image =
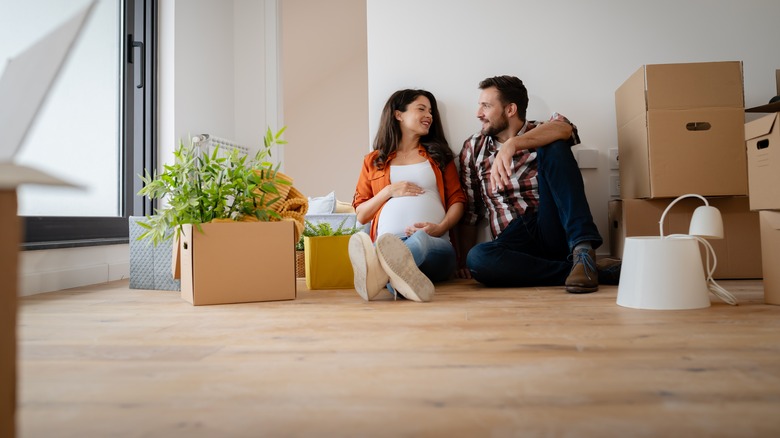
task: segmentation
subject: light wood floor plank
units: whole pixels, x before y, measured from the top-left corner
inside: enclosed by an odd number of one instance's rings
[[[763,305],[761,281],[721,281],[742,303],[735,308],[714,300],[712,308],[687,311],[648,311],[616,306],[617,287],[603,287],[597,294],[570,295],[557,288],[485,289],[467,280],[441,285],[432,303],[384,300],[366,303],[352,290],[308,292],[301,280],[296,301],[193,307],[174,292],[129,290],[127,280],[107,284],[22,298],[19,315],[19,437],[143,437],[374,436],[595,436],[635,437],[676,436],[780,436],[780,306]]]

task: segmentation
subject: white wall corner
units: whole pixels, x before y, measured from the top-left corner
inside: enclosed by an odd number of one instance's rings
[[[279,0],[263,0],[265,8],[265,82],[265,104],[266,124],[277,130],[284,126],[284,121],[282,109],[280,65],[280,57],[279,6]],[[272,151],[273,161],[277,163],[281,163],[280,170],[284,171],[284,148],[277,145]]]

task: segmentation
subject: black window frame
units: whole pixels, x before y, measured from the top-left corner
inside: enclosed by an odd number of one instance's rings
[[[124,0],[122,5],[124,22],[121,54],[123,61],[123,81],[121,88],[123,111],[120,130],[120,176],[119,215],[114,217],[42,216],[24,216],[24,238],[20,248],[24,250],[35,250],[121,244],[129,243],[129,217],[153,214],[153,203],[146,198],[136,195],[142,186],[139,176],[145,169],[156,170],[157,158],[157,83],[156,79],[157,63],[158,0]]]

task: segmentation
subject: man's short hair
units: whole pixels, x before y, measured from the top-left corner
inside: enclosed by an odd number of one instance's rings
[[[499,98],[504,106],[512,103],[516,104],[518,117],[525,122],[528,103],[529,100],[527,90],[522,81],[518,78],[513,76],[504,75],[484,79],[479,85],[479,89],[483,90],[494,86],[499,91]]]

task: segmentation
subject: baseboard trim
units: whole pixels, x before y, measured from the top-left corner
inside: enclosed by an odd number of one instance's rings
[[[57,271],[21,275],[19,279],[19,296],[26,296],[72,288],[104,283],[129,277],[129,261],[128,263],[108,264],[70,268]]]
[[[18,296],[26,296],[101,283],[129,278],[129,254],[128,245],[104,246],[36,251],[23,251],[19,252],[20,260],[20,267],[18,289]]]

